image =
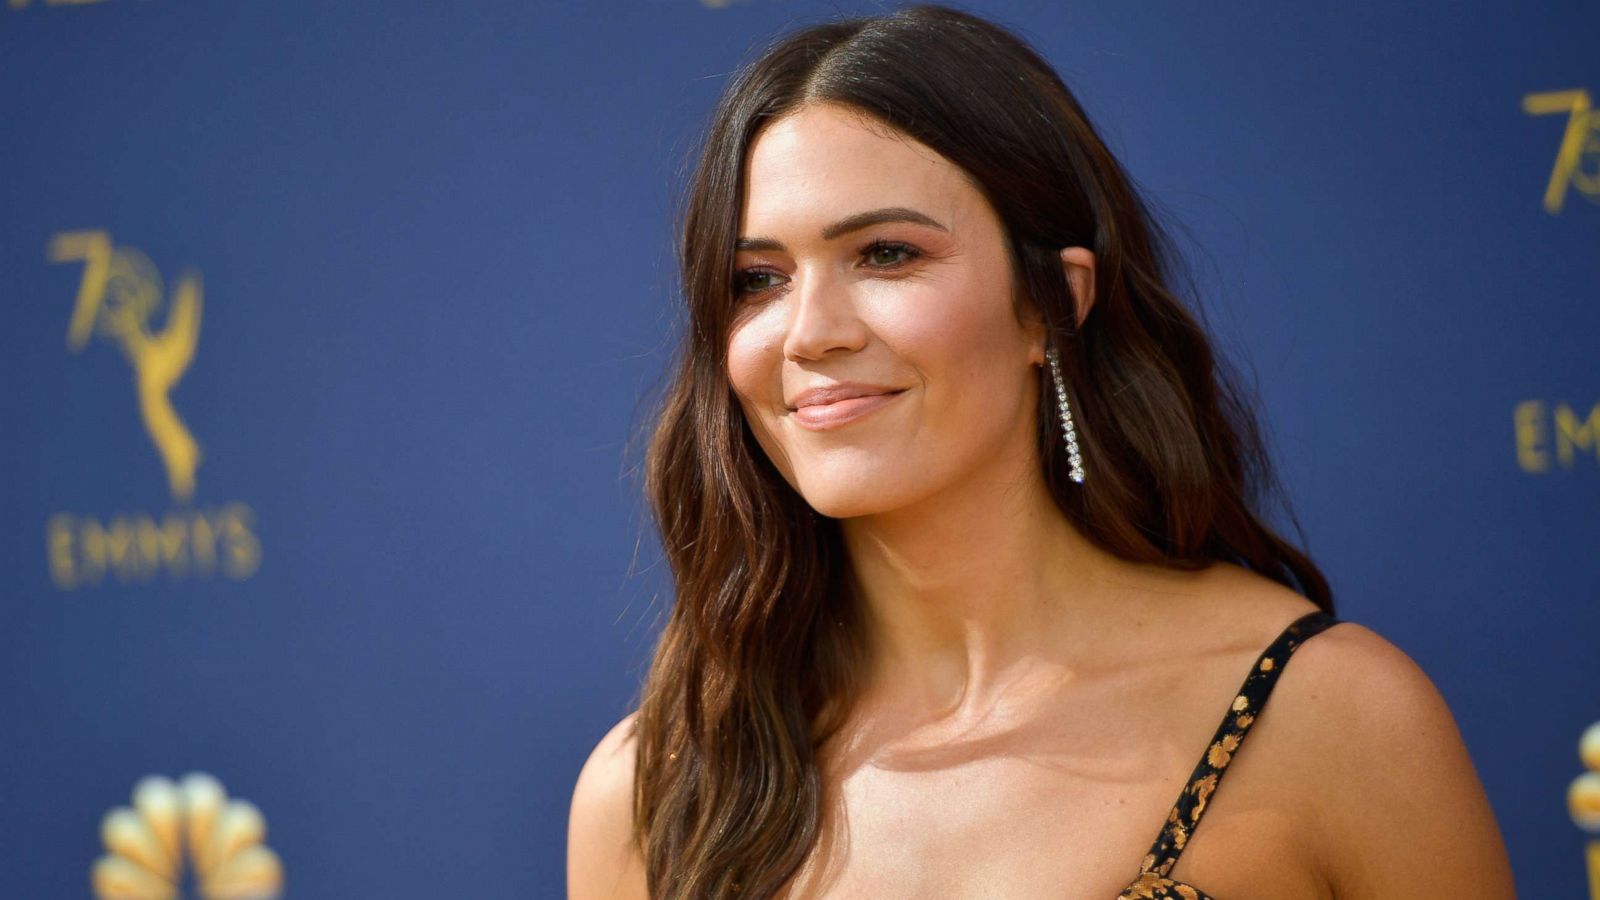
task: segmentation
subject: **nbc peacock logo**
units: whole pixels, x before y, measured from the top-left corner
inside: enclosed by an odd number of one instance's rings
[[[186,881],[203,900],[272,900],[280,895],[283,868],[276,854],[263,844],[266,826],[261,812],[248,801],[228,798],[220,782],[210,774],[195,772],[176,782],[163,776],[147,776],[137,783],[132,795],[133,806],[110,809],[102,821],[101,836],[108,853],[93,864],[90,884],[97,900],[176,900],[183,896]]]
[[[1590,900],[1600,900],[1600,722],[1595,722],[1585,730],[1579,740],[1579,756],[1587,771],[1574,778],[1568,789],[1568,806],[1571,817],[1576,825],[1590,836],[1585,849]]]

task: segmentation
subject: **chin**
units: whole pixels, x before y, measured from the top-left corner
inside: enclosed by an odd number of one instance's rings
[[[807,503],[821,516],[834,519],[848,519],[871,515],[884,511],[882,506],[869,501],[863,502],[863,498],[827,498],[833,502],[821,501],[806,496]]]
[[[906,505],[909,501],[905,485],[884,479],[855,479],[847,480],[819,476],[811,479],[802,479],[796,490],[818,514],[835,519],[855,518],[888,512]]]

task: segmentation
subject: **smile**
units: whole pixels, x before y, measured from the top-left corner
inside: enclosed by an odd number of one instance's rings
[[[891,393],[851,398],[828,403],[801,407],[793,411],[792,416],[802,427],[815,431],[831,430],[853,422],[891,403],[906,391],[902,390]]]

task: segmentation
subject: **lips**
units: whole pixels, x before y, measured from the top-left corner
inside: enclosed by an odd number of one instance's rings
[[[849,396],[843,396],[828,402],[811,402],[807,405],[799,405],[791,415],[797,423],[810,430],[829,430],[852,422],[894,402],[905,390],[901,389],[872,393],[857,392]],[[802,395],[799,402],[808,403],[808,395]]]
[[[842,382],[810,388],[800,393],[789,405],[791,412],[804,407],[831,404],[838,401],[862,397],[897,393],[905,389],[888,386],[849,382]]]

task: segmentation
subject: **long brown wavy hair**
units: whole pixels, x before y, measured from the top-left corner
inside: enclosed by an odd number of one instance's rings
[[[765,456],[744,418],[724,366],[734,305],[731,286],[746,153],[760,127],[810,102],[848,105],[932,148],[968,174],[1003,222],[1019,303],[1041,312],[1060,357],[1089,480],[1071,482],[1051,387],[1041,383],[1037,442],[1045,479],[1061,510],[1090,541],[1119,558],[1195,570],[1224,559],[1270,577],[1334,612],[1328,583],[1312,560],[1262,522],[1258,504],[1280,494],[1252,408],[1231,369],[1214,353],[1197,319],[1169,288],[1178,264],[1167,237],[1060,77],[1021,37],[973,14],[937,5],[914,5],[885,15],[820,23],[780,38],[735,74],[716,107],[683,203],[678,254],[688,320],[644,460],[645,487],[673,579],[676,595],[643,685],[637,716],[634,821],[652,898],[771,897],[797,872],[818,839],[822,800],[816,749],[843,724],[864,657],[838,522],[814,512]],[[1088,247],[1097,259],[1092,311],[1079,328],[1058,251],[1067,245]]]

